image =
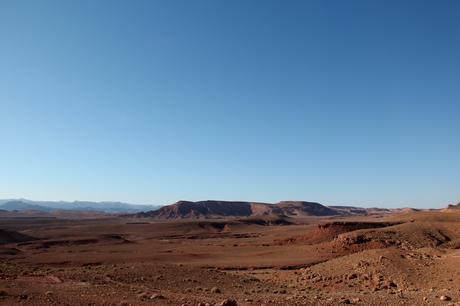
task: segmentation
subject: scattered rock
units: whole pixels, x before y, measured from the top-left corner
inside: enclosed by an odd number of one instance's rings
[[[143,299],[147,299],[151,296],[147,293],[145,292],[140,293],[138,294],[138,298]]]
[[[154,294],[150,296],[150,299],[165,299],[165,297],[163,295],[159,294]]]
[[[231,298],[227,299],[223,301],[218,305],[220,306],[238,306],[237,301],[233,299],[229,299]]]
[[[357,278],[359,276],[355,273],[351,273],[353,274],[349,274],[347,278],[350,280],[353,279]]]
[[[452,298],[446,295],[442,295],[440,298],[441,301],[450,301],[451,299]]]
[[[219,288],[215,287],[214,286],[211,290],[212,293],[221,293],[221,290]]]
[[[55,276],[48,276],[48,278],[47,276],[48,280],[54,283],[62,283],[62,281],[59,277]]]
[[[24,300],[28,299],[28,295],[26,294],[23,294],[19,295],[19,297],[20,300]]]

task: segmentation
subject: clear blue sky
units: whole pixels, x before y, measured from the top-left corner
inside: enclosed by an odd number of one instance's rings
[[[433,207],[441,207],[460,199],[460,1],[236,1],[32,1],[0,0],[0,198],[23,197],[40,200],[117,200],[138,203],[167,204],[180,199],[198,200],[207,199],[274,201],[293,199],[316,201],[326,204]]]

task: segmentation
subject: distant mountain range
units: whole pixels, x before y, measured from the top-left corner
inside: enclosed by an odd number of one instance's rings
[[[358,215],[366,215],[372,213],[373,209],[369,209],[346,206],[326,206],[315,202],[295,201],[283,201],[275,204],[238,201],[225,201],[207,200],[198,202],[186,201],[182,201],[150,211],[137,213],[129,216],[141,218],[168,219],[200,219],[213,218],[236,217],[246,217],[270,215],[280,215],[290,217],[323,216]],[[380,213],[391,212],[390,210],[381,210]]]
[[[30,211],[51,212],[60,210],[79,211],[94,211],[117,214],[120,213],[126,214],[127,213],[135,213],[143,211],[155,210],[161,207],[157,205],[138,205],[119,202],[100,202],[78,201],[69,202],[61,201],[34,201],[23,199],[5,199],[0,201],[0,210],[13,211]]]
[[[267,203],[240,201],[222,201],[218,200],[192,201],[179,201],[173,204],[165,206],[157,205],[140,205],[117,202],[100,202],[78,201],[69,202],[61,201],[34,201],[23,199],[0,199],[0,211],[35,212],[47,213],[66,212],[96,212],[114,214],[120,214],[126,217],[149,218],[164,220],[171,219],[206,219],[232,217],[243,217],[266,216],[300,217],[315,216],[321,217],[328,216],[357,216],[377,214],[417,212],[421,209],[405,208],[398,208],[394,209],[371,207],[373,208],[365,208],[350,206],[327,206],[316,202],[296,201],[283,201],[276,203]],[[453,211],[460,210],[460,204],[450,205],[442,211]]]

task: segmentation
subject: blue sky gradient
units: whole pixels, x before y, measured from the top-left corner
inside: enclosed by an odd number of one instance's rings
[[[118,1],[24,1],[2,0],[0,9],[0,198],[24,197],[39,200],[116,200],[138,203],[167,204],[180,199],[197,200],[210,199],[268,201],[299,199],[334,205],[441,207],[460,200],[460,2],[454,1]]]

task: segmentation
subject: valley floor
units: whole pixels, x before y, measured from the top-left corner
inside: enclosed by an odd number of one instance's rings
[[[460,305],[460,213],[418,212],[405,214],[346,218],[310,218],[293,225],[264,225],[253,220],[210,220],[155,222],[149,220],[113,218],[75,220],[20,218],[2,219],[0,255],[0,305],[208,305],[257,305]]]

